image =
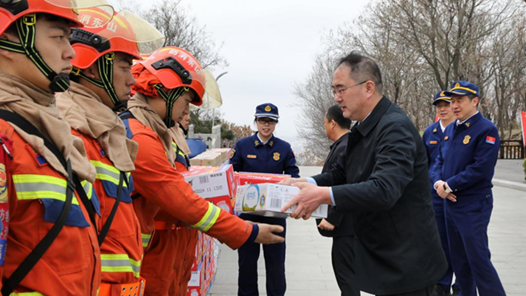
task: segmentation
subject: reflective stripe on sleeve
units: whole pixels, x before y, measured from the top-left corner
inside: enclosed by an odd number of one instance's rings
[[[140,268],[141,262],[132,259],[126,254],[101,254],[101,267],[102,272],[108,272],[106,273],[117,272],[132,272],[136,278],[139,278]]]
[[[142,241],[142,245],[145,249],[148,245],[152,235],[150,234],[141,233]]]
[[[116,168],[110,165],[106,164],[103,163],[99,161],[91,160],[90,162],[95,166],[97,173],[96,172],[96,177],[97,179],[111,182],[118,186],[120,177],[120,171]],[[126,182],[124,182],[122,186],[127,187]],[[126,173],[126,174],[129,180],[129,173]]]
[[[47,199],[53,199],[65,202],[66,198],[66,192],[67,180],[55,177],[43,175],[23,174],[13,175],[13,181],[15,185],[17,199],[22,200]],[[78,201],[75,197],[71,204],[79,205]]]
[[[218,218],[220,214],[220,209],[216,206],[209,202],[209,206],[207,211],[206,213],[199,222],[193,225],[192,226],[192,227],[204,232],[208,231],[214,225]]]
[[[85,192],[89,200],[90,199],[91,199],[93,195],[93,187],[92,183],[89,182],[84,180],[85,181],[81,181],[81,185],[82,185]]]
[[[45,296],[45,295],[38,292],[24,292],[20,293],[11,293],[10,296]]]

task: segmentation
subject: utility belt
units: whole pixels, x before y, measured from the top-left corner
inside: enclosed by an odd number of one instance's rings
[[[121,296],[143,296],[144,294],[145,284],[146,280],[140,276],[139,281],[130,283],[119,284],[113,283],[101,283],[98,294],[98,296],[112,296],[112,290],[116,290],[118,288]]]
[[[174,224],[175,223],[169,223],[161,221],[154,221],[155,223],[155,229],[158,230],[176,230],[180,229],[182,225],[179,222]]]

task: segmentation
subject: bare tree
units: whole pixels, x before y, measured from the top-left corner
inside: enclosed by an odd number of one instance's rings
[[[199,60],[203,68],[218,66],[223,67],[228,65],[226,59],[219,54],[222,44],[217,46],[205,26],[200,26],[197,19],[189,13],[188,9],[181,4],[181,0],[165,0],[160,4],[152,8],[141,16],[147,20],[166,36],[165,46],[175,46],[180,47],[188,51]]]
[[[316,61],[309,80],[294,92],[306,102],[303,112],[304,120],[311,120],[302,125],[303,134],[321,138],[321,125],[314,126],[314,118],[326,110],[323,103],[326,99],[318,89],[330,88],[330,79],[322,79],[327,68],[320,60],[338,58],[354,50],[361,52],[375,59],[382,70],[384,94],[404,109],[420,131],[430,124],[435,116],[431,100],[438,91],[447,89],[451,81],[460,79],[472,81],[480,86],[481,112],[496,123],[503,137],[512,137],[511,129],[518,125],[518,110],[526,108],[526,28],[526,6],[520,4],[517,0],[379,0],[372,3],[356,21],[344,24],[335,32],[329,32],[324,41],[326,48]]]
[[[330,141],[327,139],[323,123],[324,116],[329,107],[334,104],[333,96],[331,89],[332,75],[335,68],[335,60],[327,55],[321,55],[316,58],[312,73],[305,83],[300,85],[296,85],[294,92],[296,96],[303,100],[303,106],[301,111],[297,130],[300,137],[306,140],[306,148],[312,155],[312,157],[305,158],[303,164],[307,165],[321,161],[325,159],[329,151]]]
[[[157,28],[166,37],[164,46],[176,46],[186,50],[196,57],[203,68],[225,67],[229,65],[224,57],[219,54],[223,44],[217,45],[205,26],[200,26],[196,17],[192,16],[189,9],[182,4],[182,0],[165,0],[145,11],[139,8],[140,6],[136,0],[114,0],[117,2],[115,6],[118,10],[127,9],[139,15]]]

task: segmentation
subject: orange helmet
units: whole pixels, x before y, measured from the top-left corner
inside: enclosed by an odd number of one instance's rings
[[[148,54],[161,47],[164,43],[165,38],[159,31],[150,24],[141,18],[126,10],[114,14],[112,19],[104,27],[96,27],[77,29],[73,31],[71,42],[77,54],[72,61],[73,66],[80,69],[84,69],[90,66],[97,60],[108,53],[117,52],[122,52],[130,55],[138,59],[144,54]],[[104,18],[104,13],[98,8],[84,9],[79,17],[80,21],[84,24],[88,24],[98,18]]]
[[[164,47],[151,54],[146,60],[138,61],[134,67],[141,65],[149,72],[158,79],[162,87],[170,90],[181,87],[185,87],[194,91],[195,95],[193,104],[199,106],[202,104],[202,99],[205,92],[205,87],[206,79],[203,74],[201,65],[190,53],[183,49],[176,47]]]
[[[42,13],[53,15],[63,18],[72,22],[71,27],[84,26],[78,19],[79,12],[89,7],[99,6],[101,13],[110,16],[106,19],[110,20],[113,13],[113,8],[104,0],[2,0],[0,3],[0,33],[4,33],[12,24],[16,24],[19,43],[6,40],[0,40],[0,46],[4,49],[18,53],[27,55],[46,78],[50,81],[49,90],[53,92],[67,90],[70,84],[68,75],[65,73],[56,73],[52,69],[46,62],[35,47],[36,26],[37,20],[37,14]],[[99,24],[105,25],[103,21]]]
[[[58,16],[73,22],[73,26],[83,27],[83,24],[78,20],[79,12],[86,8],[98,6],[105,15],[111,16],[113,13],[113,8],[103,0],[42,0],[2,0],[0,3],[0,33],[2,33],[13,23],[18,19],[25,15],[36,13],[44,13]]]
[[[120,52],[128,54],[137,59],[142,54],[148,53],[159,48],[163,45],[165,38],[160,32],[147,22],[141,18],[126,10],[114,14],[112,19],[104,26],[100,27],[82,28],[75,28],[72,33],[71,43],[77,54],[72,61],[74,68],[73,74],[81,77],[98,87],[103,88],[109,96],[114,106],[113,109],[119,111],[126,108],[125,102],[121,102],[115,91],[113,83],[113,61],[115,52]],[[91,23],[98,18],[102,18],[101,11],[97,8],[83,10],[80,16],[81,23]],[[80,71],[89,67],[96,62],[97,63],[100,79],[96,79],[90,78]]]

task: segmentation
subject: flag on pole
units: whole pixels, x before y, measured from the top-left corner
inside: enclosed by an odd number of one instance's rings
[[[521,125],[522,131],[523,145],[526,146],[526,112],[522,111],[521,112]]]

